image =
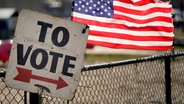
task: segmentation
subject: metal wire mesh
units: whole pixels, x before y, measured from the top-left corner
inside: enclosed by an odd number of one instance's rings
[[[179,56],[181,57],[177,57],[172,59],[171,70],[171,76],[172,80],[171,83],[172,99],[173,104],[184,104],[184,56]]]
[[[6,84],[4,82],[4,77],[3,79],[4,75],[3,77],[1,75],[0,80],[0,104],[24,104],[25,103],[24,98],[24,93],[25,95],[24,91],[10,88],[6,86]],[[0,71],[5,71],[3,69]]]
[[[167,80],[165,76],[167,71],[166,68],[167,64],[165,63],[165,59],[168,58],[171,60],[170,70],[171,68],[171,94],[172,104],[184,104],[184,89],[183,91],[184,85],[184,52],[178,53],[149,57],[118,62],[88,66],[85,66],[82,70],[79,85],[75,94],[74,98],[70,101],[58,98],[50,97],[51,96],[40,95],[40,100],[42,104],[166,104],[166,92],[167,86],[165,84]],[[0,89],[0,102],[3,104],[19,104],[25,103],[24,91],[17,90],[15,89],[7,88],[3,81],[3,77],[0,80],[1,91]]]
[[[113,67],[100,69],[101,70],[95,70],[82,72],[81,80],[77,91],[75,97],[71,103],[74,104],[86,104],[86,102],[90,104],[139,104],[160,103],[164,104],[165,99],[165,95],[164,76],[164,70],[159,70],[164,68],[163,62],[159,65],[157,64],[161,62],[160,61],[156,60],[158,61],[152,61],[140,63]]]

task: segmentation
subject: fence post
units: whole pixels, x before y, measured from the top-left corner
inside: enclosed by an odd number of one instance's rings
[[[170,57],[166,57],[165,60],[165,91],[166,97],[165,101],[166,99],[166,104],[172,104],[171,93],[171,70],[170,65],[171,67],[171,62]]]
[[[30,91],[30,104],[39,104],[39,94],[37,93],[31,93]]]
[[[24,104],[27,104],[27,91],[24,91]]]

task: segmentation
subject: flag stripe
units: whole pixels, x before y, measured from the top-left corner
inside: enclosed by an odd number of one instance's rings
[[[169,17],[163,16],[167,14],[163,13],[154,13],[149,15],[143,16],[128,14],[124,13],[116,11],[115,10],[114,18],[119,19],[125,20],[131,22],[139,23],[142,24],[152,22],[154,21],[167,22],[171,23],[172,21],[171,14]]]
[[[88,40],[88,44],[93,44],[103,46],[112,48],[116,47],[118,49],[122,49],[123,48],[128,49],[132,49],[143,50],[141,49],[148,50],[168,50],[172,49],[172,46],[153,46],[155,45],[149,46],[139,46],[132,44],[120,44],[116,43],[116,44],[109,42],[105,42],[92,40]]]
[[[120,6],[122,7],[118,6],[114,6],[114,9],[118,11],[130,14],[133,14],[143,16],[153,13],[157,12],[162,13],[170,13],[172,9],[168,8],[168,9],[159,7],[155,8],[157,7],[153,8],[147,8],[149,9],[142,11],[144,10],[140,10],[134,9],[136,10],[132,9],[130,9]]]
[[[170,5],[168,5],[164,3],[155,3],[157,4],[153,3],[150,3],[145,5],[139,6],[135,6],[130,3],[122,2],[122,0],[114,0],[113,5],[114,3],[114,7],[118,6],[119,7],[123,7],[130,8],[130,10],[136,10],[145,11],[152,8],[158,8],[165,9],[165,12],[166,10],[168,14],[169,13],[172,11],[172,6]],[[159,11],[161,10],[157,9],[158,11],[155,12],[161,12]],[[129,0],[125,0],[127,1]]]
[[[167,32],[171,32],[173,31],[173,27],[159,26],[149,26],[140,28],[136,27],[129,27],[123,24],[112,23],[102,22],[95,20],[91,20],[85,19],[78,17],[74,16],[76,17],[72,17],[72,21],[73,20],[77,22],[79,22],[90,25],[94,25],[98,24],[98,26],[107,27],[112,28],[117,27],[121,29],[129,30],[138,31],[158,31]]]
[[[132,0],[132,2],[139,2],[143,0],[141,0]]]
[[[95,36],[91,35],[87,38],[90,40],[100,41],[105,42],[113,43],[122,44],[136,44],[138,46],[154,46],[152,45],[157,46],[167,46],[172,45],[172,42],[162,41],[145,41],[147,42],[143,41],[138,41],[128,40],[115,38],[103,37]]]
[[[103,32],[105,30],[107,31],[105,32],[116,33],[125,33],[130,34],[136,36],[151,36],[152,33],[154,37],[155,36],[164,36],[173,37],[173,34],[172,33],[158,32],[160,33],[153,31],[143,31],[145,32],[141,31],[137,31],[129,30],[125,30],[117,28],[112,28],[97,26],[90,26],[90,30],[95,30]],[[156,33],[158,34],[155,34]]]
[[[115,13],[114,18],[119,19],[125,20],[131,22],[140,23],[138,24],[143,24],[155,21],[170,22],[171,24],[172,20],[170,17],[164,17],[163,15],[159,16],[161,15],[155,17],[151,17],[146,19],[143,17],[144,18],[138,17],[136,17],[140,19],[130,18],[133,16],[128,15],[130,16],[116,14]]]
[[[131,22],[124,20],[116,19],[101,17],[93,16],[85,14],[74,12],[73,11],[73,15],[72,19],[73,21],[73,17],[77,17],[82,19],[83,18],[90,20],[99,21],[97,22],[102,22],[111,23],[120,24],[132,27],[132,26],[135,27],[141,27],[152,26],[156,26],[154,27],[159,26],[170,27],[174,27],[173,26],[171,23],[165,22],[154,21],[152,22],[142,24]],[[82,20],[81,23],[83,23]]]
[[[129,4],[133,4],[132,0],[117,0],[120,2]],[[145,4],[152,3],[156,2],[154,1],[156,0],[146,0],[146,1]],[[141,1],[143,0],[138,0]],[[144,1],[145,1],[145,0],[144,0]]]
[[[91,30],[89,33],[91,35],[102,37],[116,38],[119,39],[133,40],[138,41],[146,41],[144,42],[149,41],[172,41],[173,39],[173,37],[161,36],[163,37],[159,36],[150,36],[152,35],[148,36],[133,36],[128,34],[118,33],[113,33],[96,31]]]

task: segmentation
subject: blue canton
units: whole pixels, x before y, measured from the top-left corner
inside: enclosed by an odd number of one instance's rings
[[[113,0],[74,0],[73,5],[73,11],[81,13],[95,16],[104,17],[112,18],[114,13],[113,8]]]

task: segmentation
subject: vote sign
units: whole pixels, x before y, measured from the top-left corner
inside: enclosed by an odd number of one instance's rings
[[[81,69],[85,51],[88,34],[88,30],[85,25],[81,24],[55,17],[28,10],[21,10],[18,20],[14,40],[13,38],[13,43],[6,75],[5,80],[7,85],[10,87],[16,88],[36,93],[39,93],[52,96],[64,98],[69,100],[73,98],[78,85]]]

